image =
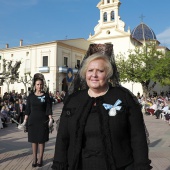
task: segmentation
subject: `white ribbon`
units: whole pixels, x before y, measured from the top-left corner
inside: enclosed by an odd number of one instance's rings
[[[116,114],[116,110],[120,111],[118,110],[120,110],[122,106],[117,106],[123,102],[119,99],[115,102],[115,104],[114,105],[103,103],[104,108],[107,110],[109,109],[110,111],[109,112],[109,116],[115,116]]]
[[[45,96],[41,96],[43,97],[39,97],[37,98],[41,100],[41,102],[45,102]]]

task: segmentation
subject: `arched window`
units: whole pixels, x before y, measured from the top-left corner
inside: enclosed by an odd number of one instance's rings
[[[107,22],[107,13],[106,11],[103,15],[103,21],[106,22]]]
[[[110,3],[110,0],[107,0],[107,3]]]
[[[111,20],[113,21],[115,19],[114,12],[113,10],[111,13]]]

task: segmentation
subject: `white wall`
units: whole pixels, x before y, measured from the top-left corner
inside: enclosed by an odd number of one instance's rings
[[[12,48],[0,49],[0,56],[2,56],[0,61],[1,65],[1,69],[0,72],[2,72],[3,59],[4,57],[7,61],[11,60],[16,61],[22,60],[22,63],[19,69],[19,76],[22,77],[24,76],[24,73],[30,71],[31,73],[32,78],[34,74],[39,72],[39,67],[43,67],[43,56],[48,56],[48,66],[50,67],[50,71],[47,73],[43,73],[44,76],[48,86],[48,84],[47,80],[51,80],[49,82],[49,89],[53,92],[57,90],[61,90],[61,83],[66,74],[59,74],[58,72],[59,66],[63,66],[64,62],[63,56],[64,57],[65,56],[69,58],[68,65],[71,69],[75,67],[76,60],[78,59],[82,60],[87,50],[89,44],[91,43],[86,40],[82,39],[75,39],[71,40],[63,40],[63,42],[59,41],[50,42],[18,47]],[[21,93],[21,89],[24,89],[24,93],[25,92],[25,88],[23,83],[13,83],[15,84],[10,84],[9,89],[9,91],[15,90],[15,92]],[[6,91],[7,93],[7,85],[4,83],[1,87],[1,92],[2,96]],[[13,57],[10,56],[13,54]],[[29,84],[28,87],[30,86]]]

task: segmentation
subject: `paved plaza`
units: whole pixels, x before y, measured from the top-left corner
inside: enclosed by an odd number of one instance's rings
[[[17,128],[15,123],[11,124],[9,124],[7,128],[1,129],[0,130],[0,170],[30,170],[35,169],[35,170],[39,169],[46,170],[50,170],[54,153],[55,142],[56,138],[56,131],[55,129],[51,135],[50,133],[50,140],[46,144],[45,152],[44,157],[44,166],[40,168],[32,168],[32,157],[31,144],[27,142],[27,133],[25,133]],[[151,143],[149,146],[150,153],[150,158],[152,161],[153,170],[170,170],[170,126],[165,122],[152,116],[148,116],[144,115],[145,122],[147,127],[150,134],[150,137]],[[60,103],[53,106],[54,119],[57,120],[61,112],[62,108],[62,103]]]

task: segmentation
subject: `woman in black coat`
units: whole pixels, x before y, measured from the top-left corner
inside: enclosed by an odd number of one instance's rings
[[[52,125],[53,122],[52,117],[52,110],[50,98],[48,93],[45,93],[43,90],[45,85],[44,77],[42,74],[38,73],[34,75],[33,82],[33,92],[28,96],[27,101],[25,115],[24,121],[22,125],[26,125],[27,122],[28,126],[28,142],[32,142],[33,160],[32,167],[36,167],[37,166],[41,167],[43,164],[43,156],[44,152],[45,144],[49,139],[49,129]],[[39,147],[39,156],[37,161],[37,151]]]
[[[97,53],[88,57],[83,63],[80,73],[81,78],[87,82],[88,89],[78,91],[70,95],[65,102],[62,113],[56,141],[55,152],[52,168],[54,170],[125,170],[128,168],[131,170],[151,170],[150,162],[148,158],[148,149],[146,137],[143,117],[140,106],[136,98],[126,89],[120,86],[112,87],[109,84],[109,80],[113,75],[113,68],[107,56]]]

